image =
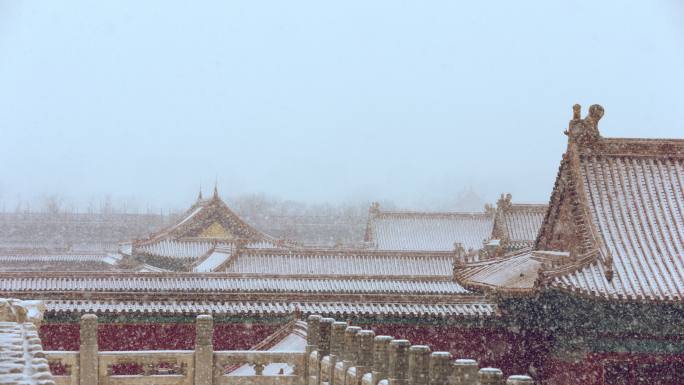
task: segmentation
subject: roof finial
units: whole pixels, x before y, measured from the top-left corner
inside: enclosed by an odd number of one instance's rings
[[[375,201],[376,202],[372,202],[369,208],[369,214],[374,215],[375,215],[379,214],[380,210],[380,206],[379,202]]]
[[[213,198],[218,199],[218,194],[217,181],[215,181],[214,191],[213,194]]]
[[[597,104],[595,104],[589,107],[589,113],[586,120],[588,120],[593,126],[595,128],[598,130],[598,123],[604,114],[604,109],[601,105]]]
[[[579,104],[575,104],[573,107],[573,120],[577,120],[581,119],[581,105]]]
[[[582,119],[581,116],[581,107],[578,103],[573,106],[573,118],[569,123],[569,127],[565,134],[569,136],[570,140],[578,144],[589,145],[599,139],[600,139],[600,134],[598,128],[598,122],[602,117],[604,113],[603,107],[597,104],[593,105],[589,108],[589,112],[586,118]]]
[[[203,199],[202,192],[202,187],[200,183],[200,186],[197,200],[200,201]]]

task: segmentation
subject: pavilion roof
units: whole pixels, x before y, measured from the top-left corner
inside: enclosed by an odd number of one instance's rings
[[[267,235],[256,229],[243,220],[228,207],[219,196],[216,188],[212,197],[204,200],[200,194],[197,200],[180,218],[176,223],[150,235],[146,238],[133,241],[130,247],[126,247],[127,252],[140,262],[163,269],[182,270],[187,266],[192,264],[197,265],[197,260],[205,260],[212,254],[217,247],[236,247],[240,245],[247,247],[288,247],[294,244]]]

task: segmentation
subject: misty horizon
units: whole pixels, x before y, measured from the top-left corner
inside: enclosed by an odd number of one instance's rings
[[[52,195],[80,212],[106,199],[131,208],[182,211],[193,203],[200,185],[209,193],[216,181],[226,200],[255,193],[285,201],[339,205],[384,201],[406,210],[457,210],[455,199],[461,191],[473,190],[484,203],[494,203],[501,193],[511,193],[514,201],[547,203],[567,140],[563,133],[572,114],[572,104],[602,104],[607,110],[599,128],[603,137],[682,137],[684,101],[679,94],[684,87],[684,52],[680,44],[684,29],[684,8],[676,1],[647,4],[581,1],[564,4],[537,2],[508,4],[396,3],[392,2],[321,4],[310,2],[260,4],[209,2],[190,7],[181,2],[147,2],[87,3],[66,7],[50,2],[0,2],[0,183],[0,206],[11,213],[20,203],[37,209]]]

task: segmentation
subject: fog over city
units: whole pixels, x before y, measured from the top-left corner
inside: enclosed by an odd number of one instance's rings
[[[208,193],[217,181],[222,196],[233,200],[257,194],[278,201],[294,201],[308,204],[363,205],[375,200],[406,209],[477,210],[506,191],[517,201],[546,203],[568,138],[563,135],[575,104],[601,103],[607,110],[600,129],[603,136],[680,137],[684,129],[684,100],[678,94],[684,87],[684,8],[680,2],[571,1],[561,5],[542,2],[487,3],[436,2],[354,1],[334,2],[199,2],[158,1],[76,2],[30,2],[0,1],[0,207],[4,211],[49,209],[50,201],[67,211],[98,211],[107,203],[123,211],[175,211],[187,208],[202,187]]]

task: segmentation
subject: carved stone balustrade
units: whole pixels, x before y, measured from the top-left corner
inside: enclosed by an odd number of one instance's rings
[[[97,317],[85,314],[81,320],[81,352],[45,352],[57,385],[305,385],[504,385],[504,376],[500,369],[492,368],[480,368],[476,360],[468,359],[453,360],[449,352],[432,352],[428,346],[413,345],[407,340],[375,335],[372,331],[314,315],[308,318],[306,346],[305,351],[213,351],[213,319],[209,316],[197,316],[195,350],[188,350],[99,352],[97,344]],[[525,375],[513,375],[505,381],[506,385],[534,384],[533,379]],[[287,369],[273,373],[272,363]]]

